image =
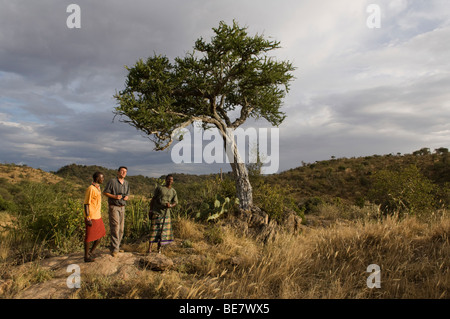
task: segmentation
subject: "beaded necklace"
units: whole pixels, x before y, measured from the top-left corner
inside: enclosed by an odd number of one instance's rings
[[[92,181],[92,185],[96,187],[97,188],[100,193],[101,191],[100,186],[93,182]]]

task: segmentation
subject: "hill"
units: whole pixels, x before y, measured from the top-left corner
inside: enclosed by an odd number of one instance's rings
[[[46,183],[55,184],[63,180],[63,178],[51,173],[44,171],[40,169],[36,169],[25,165],[7,164],[0,164],[0,178],[7,182],[15,184],[25,180],[35,182],[41,182]]]
[[[243,223],[230,214],[211,222],[196,217],[198,212],[207,217],[218,195],[233,194],[233,183],[228,177],[221,181],[214,175],[175,175],[181,204],[179,210],[174,210],[173,221],[175,241],[163,250],[165,258],[171,260],[169,267],[161,271],[148,266],[147,260],[157,256],[146,256],[149,222],[147,217],[148,203],[140,198],[131,199],[126,213],[123,252],[116,260],[108,253],[109,219],[104,220],[107,232],[94,263],[83,263],[83,248],[84,228],[80,198],[94,171],[101,170],[108,177],[114,177],[117,172],[97,166],[68,165],[52,174],[12,164],[0,166],[5,177],[0,179],[0,298],[54,298],[109,299],[113,298],[178,299],[203,298],[232,299],[266,298],[270,299],[339,298],[447,298],[450,287],[449,243],[450,223],[448,209],[434,208],[429,214],[381,215],[378,205],[353,206],[352,202],[365,198],[374,186],[373,177],[381,171],[403,171],[413,164],[431,184],[449,190],[449,158],[446,152],[421,152],[407,155],[377,155],[361,158],[342,158],[308,164],[271,176],[251,175],[256,202],[275,209],[285,204],[286,193],[294,198],[300,210],[318,198],[324,205],[313,211],[304,210],[306,223],[293,232],[278,231],[266,242],[257,238],[252,230],[271,229],[273,220],[252,216]],[[157,179],[140,176],[127,176],[133,188],[145,195]],[[381,289],[368,289],[368,265],[377,264],[382,272]],[[82,285],[77,289],[68,289],[69,266],[79,265]],[[264,223],[265,228],[254,227],[257,221]]]
[[[280,173],[266,176],[251,176],[252,185],[262,182],[282,188],[287,188],[299,206],[312,199],[333,200],[337,198],[353,204],[358,203],[363,203],[367,198],[368,193],[372,186],[372,176],[381,170],[400,171],[411,165],[416,166],[425,177],[440,187],[445,187],[445,183],[450,183],[450,155],[446,148],[440,148],[431,153],[426,147],[411,154],[399,155],[377,155],[354,158],[338,158],[312,163],[304,163],[300,166]],[[72,182],[82,189],[91,182],[93,172],[98,171],[104,172],[105,181],[116,176],[116,170],[94,165],[89,166],[73,164],[67,165],[52,173],[29,167],[12,164],[0,164],[0,179],[13,185],[25,180],[29,181],[49,183],[55,184],[64,180]],[[128,175],[127,179],[132,187],[134,195],[148,196],[153,191],[155,184],[164,177],[156,178],[147,177],[142,175]],[[188,195],[183,189],[189,190],[191,186],[200,187],[205,181],[215,179],[218,174],[200,175],[173,173],[177,188]],[[225,178],[231,178],[230,173],[224,173]]]
[[[66,180],[69,180],[81,185],[91,184],[93,172],[99,171],[103,173],[106,181],[117,176],[117,170],[94,165],[89,166],[83,165],[71,164],[63,167],[56,171],[55,175]],[[137,195],[148,196],[153,190],[156,183],[165,177],[164,175],[158,178],[153,178],[141,175],[127,175],[126,179],[127,179],[132,189],[133,194]],[[212,175],[194,175],[178,173],[172,173],[178,185],[184,185],[201,182]]]
[[[329,160],[306,164],[283,172],[279,174],[272,175],[267,177],[267,182],[280,185],[289,185],[292,189],[292,193],[298,202],[303,202],[311,197],[334,198],[339,198],[353,203],[357,203],[365,200],[372,185],[371,177],[377,172],[384,170],[398,172],[403,170],[412,165],[416,166],[423,175],[435,184],[441,187],[450,182],[450,154],[442,148],[433,153],[424,151],[416,151],[412,154],[398,155],[377,155],[355,158],[333,158]]]

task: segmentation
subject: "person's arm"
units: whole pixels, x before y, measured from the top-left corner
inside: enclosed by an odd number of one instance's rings
[[[92,200],[93,192],[92,194],[92,189],[93,188],[89,187],[86,192],[84,201],[84,205],[85,221],[86,225],[91,226],[92,226],[92,223],[90,213],[90,204]]]
[[[85,222],[88,226],[92,226],[92,222],[90,217],[89,204],[85,204],[84,207],[86,217],[85,218]]]
[[[159,187],[157,186],[151,199],[150,204],[149,217],[151,220],[151,215],[153,214],[154,204],[157,197],[159,193]]]
[[[173,202],[169,202],[165,205],[167,205],[167,208],[172,208],[176,206],[177,204],[177,202],[175,202],[171,201]]]
[[[178,204],[178,200],[176,191],[174,189],[174,196],[171,201],[171,203],[168,203],[167,206],[168,208],[172,208],[176,206]]]
[[[123,200],[127,201],[129,198],[130,192],[130,188],[128,183],[127,182],[127,187],[125,195],[123,198]]]
[[[111,194],[113,190],[112,186],[111,181],[109,181],[106,186],[103,192],[103,194],[109,198],[118,200],[122,198],[122,195],[115,195]]]
[[[148,216],[151,221],[153,214],[154,198],[153,196],[150,202],[150,206],[149,204],[150,207],[148,215]]]
[[[122,198],[122,195],[113,195],[109,193],[105,192],[103,192],[104,195],[112,199],[116,199],[118,200]]]

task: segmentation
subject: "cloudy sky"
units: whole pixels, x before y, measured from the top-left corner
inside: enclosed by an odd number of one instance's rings
[[[214,165],[203,163],[174,163],[171,151],[155,152],[151,141],[134,128],[113,118],[113,108],[117,105],[113,95],[124,87],[126,74],[125,65],[132,66],[137,60],[158,53],[172,59],[190,52],[197,38],[209,39],[221,20],[230,24],[234,19],[252,35],[257,33],[280,41],[282,48],[272,53],[278,60],[290,60],[296,68],[294,74],[296,78],[284,102],[283,110],[288,116],[279,128],[279,172],[313,162],[338,157],[356,157],[377,154],[410,153],[423,147],[436,148],[450,146],[450,7],[447,0],[382,0],[321,0],[317,1],[289,0],[171,0],[87,1],[39,0],[0,0],[0,162],[22,164],[52,172],[71,163],[117,168],[120,164],[128,166],[130,175],[158,176],[170,172],[199,174],[217,172],[220,167],[229,171],[229,164]],[[74,2],[80,9],[80,28],[68,28],[67,21],[73,12],[66,9]],[[257,122],[246,122],[245,127],[270,128],[269,122],[262,120]]]

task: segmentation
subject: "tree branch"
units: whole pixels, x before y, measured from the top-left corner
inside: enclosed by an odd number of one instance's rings
[[[223,108],[224,103],[225,99],[224,95],[222,95],[221,98],[220,104],[217,108],[218,111],[220,115],[225,122],[227,127],[230,127],[232,125],[230,120],[228,116]]]
[[[180,130],[188,126],[197,121],[199,121],[209,123],[214,125],[220,130],[222,126],[221,122],[217,120],[207,116],[193,116],[195,117],[191,117],[186,121],[180,124],[174,129],[172,131],[169,141],[165,146],[158,148],[158,150],[164,150],[168,148],[173,142],[175,137],[179,130]],[[167,138],[162,139],[166,141]],[[158,134],[152,133],[156,135]]]
[[[245,102],[241,109],[240,116],[240,117],[235,120],[229,127],[233,128],[234,129],[243,124],[248,117],[251,112],[252,112],[254,108],[250,106],[249,105],[246,98],[244,98]]]

